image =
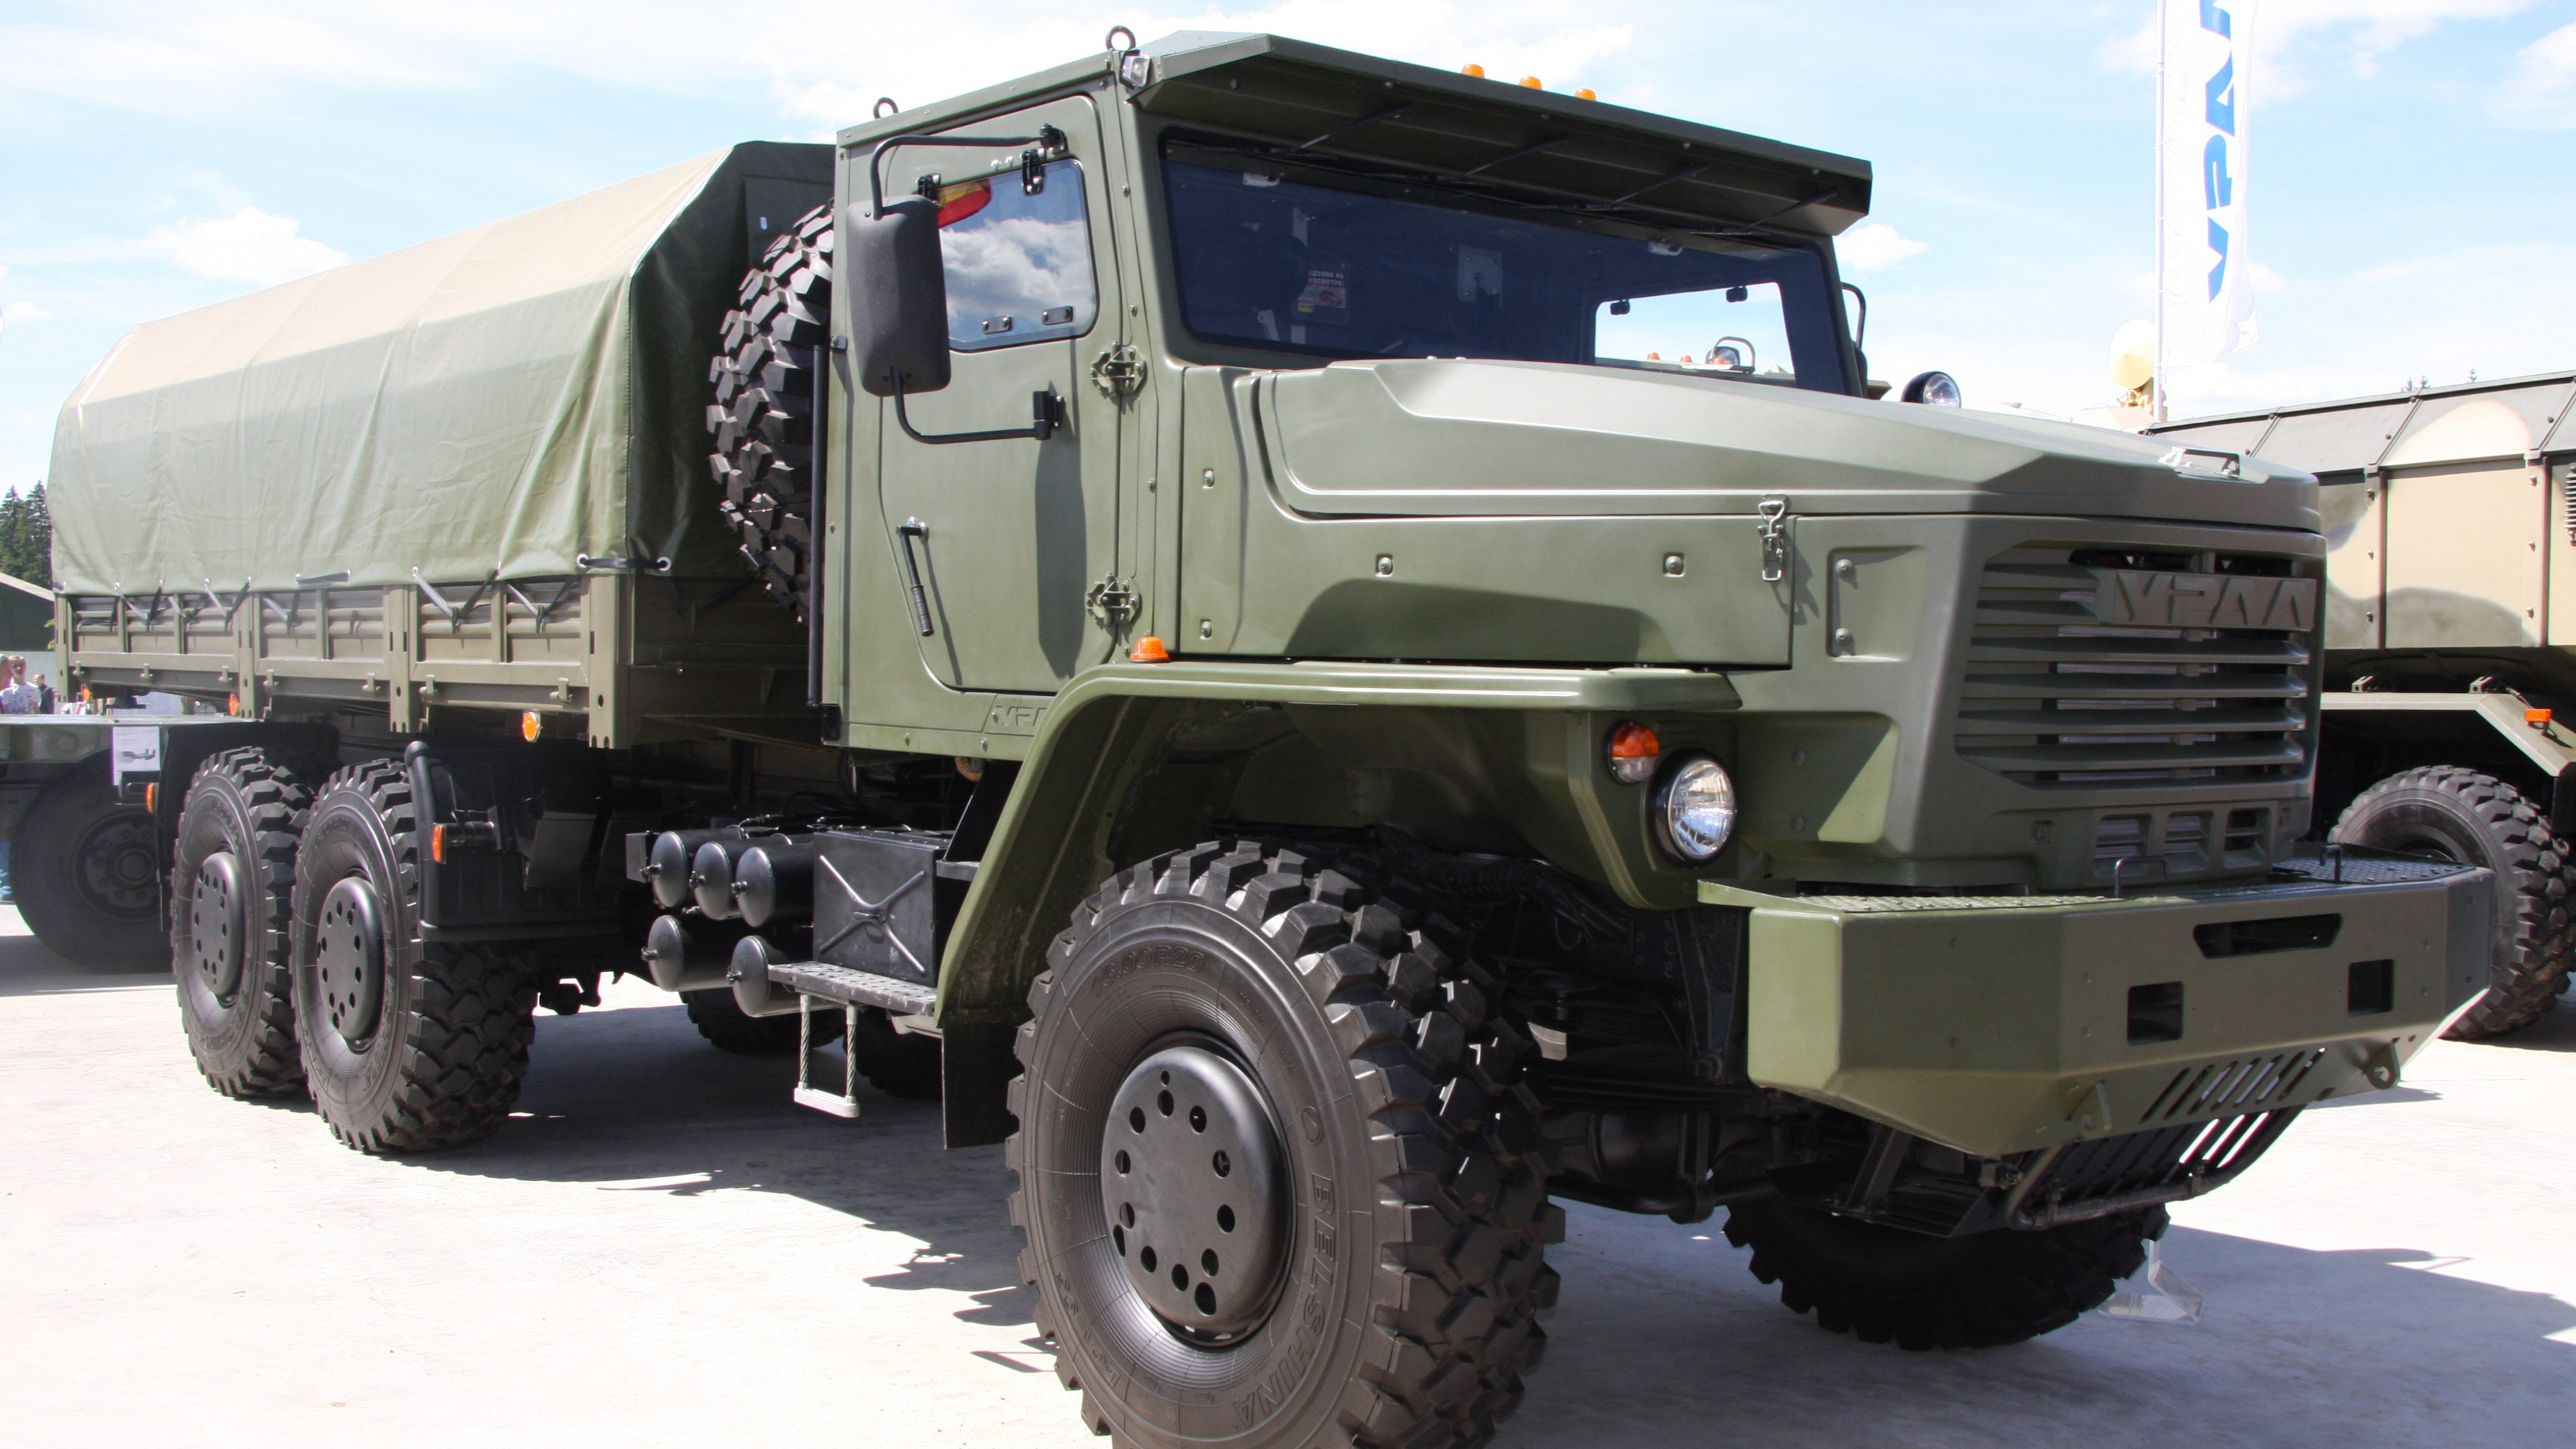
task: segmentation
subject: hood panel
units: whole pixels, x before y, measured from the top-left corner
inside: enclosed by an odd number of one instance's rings
[[[1599,366],[1437,359],[1348,362],[1270,377],[1261,387],[1261,421],[1283,505],[1313,516],[1407,516],[1751,514],[1764,496],[1786,497],[1797,514],[1996,513],[2131,517],[2318,530],[2315,481],[2309,475],[2247,458],[2242,480],[2188,476],[2160,462],[2172,444],[2105,429],[1847,397],[1775,386]]]

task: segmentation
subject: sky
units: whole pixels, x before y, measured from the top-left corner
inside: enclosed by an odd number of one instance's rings
[[[455,0],[395,6],[352,0],[0,0],[0,485],[43,478],[60,403],[126,327],[576,195],[742,139],[824,140],[885,94],[913,106],[1096,51],[1113,23],[1150,38],[1179,29],[1263,30],[1450,69],[1474,62],[1501,76],[1871,160],[1874,213],[1843,239],[1845,274],[1869,292],[1872,374],[1951,371],[1971,404],[2064,413],[2109,402],[2110,337],[2151,307],[2154,0],[1739,3],[1734,0],[1296,0],[1196,9],[1037,7],[926,0],[777,0],[723,7],[662,1]],[[2171,380],[2177,417],[2576,366],[2576,190],[2565,183],[2576,118],[2576,0],[2261,0],[2244,102],[2252,110],[2251,223],[2261,342]]]

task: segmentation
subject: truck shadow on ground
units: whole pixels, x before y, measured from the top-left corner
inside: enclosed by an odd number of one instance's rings
[[[1031,1324],[1030,1297],[1017,1272],[1019,1238],[1008,1219],[1007,1196],[1013,1183],[998,1146],[951,1151],[942,1148],[938,1105],[889,1097],[861,1082],[862,1119],[843,1121],[790,1103],[795,1058],[728,1056],[701,1039],[680,1006],[627,1007],[562,1017],[540,1013],[531,1071],[511,1122],[486,1143],[415,1161],[425,1169],[477,1176],[596,1184],[686,1194],[742,1190],[787,1193],[923,1244],[899,1270],[865,1278],[869,1286],[894,1290],[948,1289],[976,1300],[955,1316],[969,1322],[1005,1327]],[[837,1087],[844,1066],[837,1047],[815,1055],[815,1078]]]
[[[2407,1248],[2322,1252],[2177,1227],[2166,1235],[2165,1259],[2208,1299],[2203,1322],[2189,1327],[2087,1317],[2056,1333],[2022,1345],[1982,1351],[1913,1353],[1827,1333],[1785,1310],[1717,1231],[1702,1225],[1676,1243],[1669,1228],[1578,1206],[1568,1245],[1554,1256],[1567,1280],[1547,1364],[1502,1443],[1588,1445],[1976,1445],[2046,1443],[2097,1445],[2527,1445],[2563,1435],[2563,1384],[2576,1367],[2576,1345],[2550,1338],[2576,1327],[2576,1308],[2548,1294],[2503,1288],[2448,1274],[2458,1263]]]
[[[2531,1442],[2508,1424],[2539,1425],[2547,1397],[2576,1367],[2576,1347],[2549,1338],[2576,1327],[2576,1309],[2545,1294],[2498,1288],[2445,1273],[2452,1263],[2411,1248],[2325,1253],[2177,1227],[2166,1239],[2167,1259],[2211,1299],[2205,1323],[2182,1328],[2089,1318],[2037,1342],[1986,1352],[1916,1354],[1827,1333],[1785,1311],[1723,1238],[1722,1221],[1689,1227],[1574,1206],[1569,1241],[1552,1255],[1566,1278],[1549,1360],[1499,1443],[1612,1445],[2091,1444],[2479,1443]],[[864,1278],[875,1289],[954,1291],[973,1299],[959,1319],[1008,1328],[1031,1322],[1005,1203],[1012,1181],[997,1148],[943,1151],[936,1107],[863,1091],[865,1118],[844,1123],[790,1104],[793,1060],[732,1058],[704,1044],[676,1005],[541,1018],[532,1073],[515,1119],[493,1140],[417,1164],[437,1172],[689,1194],[739,1190],[788,1193],[922,1244],[897,1270]],[[1038,1372],[1044,1353],[1010,1354],[1006,1367]],[[2500,1415],[2497,1394],[2530,1399]]]
[[[29,935],[0,935],[0,998],[73,993],[165,985],[171,980],[165,966],[137,970],[93,970],[67,961]]]

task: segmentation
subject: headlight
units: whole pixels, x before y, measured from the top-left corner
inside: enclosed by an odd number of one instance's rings
[[[1945,372],[1929,371],[1917,375],[1906,383],[1900,395],[1904,402],[1956,408],[1963,407],[1963,394],[1955,379]]]
[[[1735,789],[1727,772],[1714,758],[1701,754],[1682,756],[1666,771],[1651,808],[1660,843],[1675,859],[1690,865],[1704,864],[1718,855],[1730,840],[1738,813]]]

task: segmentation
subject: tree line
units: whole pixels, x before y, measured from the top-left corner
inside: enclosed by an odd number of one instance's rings
[[[54,579],[51,564],[51,522],[44,484],[40,481],[25,495],[13,487],[5,499],[0,499],[0,571],[40,586],[51,587]]]

